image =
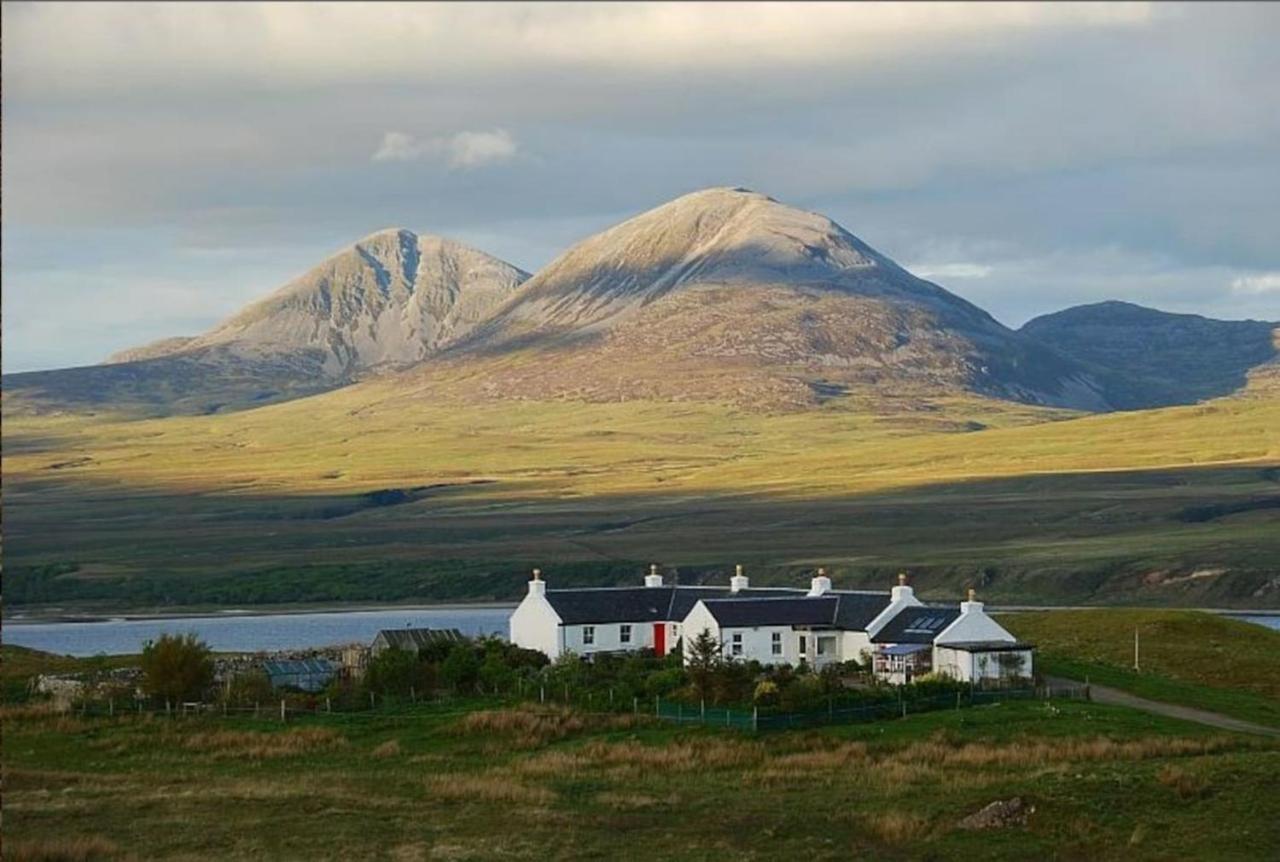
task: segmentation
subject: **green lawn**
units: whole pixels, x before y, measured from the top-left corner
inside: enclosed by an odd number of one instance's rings
[[[484,703],[454,704],[380,716],[323,716],[282,726],[271,721],[51,718],[8,710],[4,716],[5,858],[44,858],[72,847],[98,847],[106,858],[455,859],[720,858],[917,858],[1254,859],[1280,851],[1280,798],[1271,792],[1280,763],[1280,742],[1213,733],[1204,728],[1089,703],[1009,703],[817,731],[752,734],[654,724],[653,720],[511,710],[477,711]],[[1021,795],[1036,808],[1027,825],[976,833],[957,828],[957,821],[992,801]]]
[[[1001,622],[1018,636],[1039,645],[1038,668],[1042,674],[1056,675],[1118,688],[1146,698],[1200,708],[1280,728],[1280,631],[1212,614],[1189,611],[1098,609],[1001,615]],[[1133,671],[1134,630],[1139,634],[1141,672]]]

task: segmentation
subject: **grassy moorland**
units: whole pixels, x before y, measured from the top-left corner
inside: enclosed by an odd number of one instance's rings
[[[1059,611],[1004,615],[1000,620],[1016,635],[1039,645],[1038,666],[1040,673],[1078,679],[1121,689],[1143,697],[1218,712],[1249,721],[1280,727],[1280,631],[1205,613],[1184,611],[1099,609],[1083,611]],[[1140,639],[1140,672],[1133,671],[1134,630]]]
[[[1244,396],[1191,407],[1085,417],[970,397],[849,396],[808,412],[771,414],[708,403],[443,401],[431,390],[378,381],[306,399],[225,415],[137,420],[117,416],[5,415],[4,431],[8,595],[12,604],[70,604],[93,601],[122,606],[310,601],[507,598],[519,593],[527,566],[573,564],[573,582],[617,582],[655,558],[694,573],[746,562],[762,581],[786,581],[811,565],[825,564],[845,586],[881,586],[900,568],[911,567],[924,594],[950,598],[975,582],[992,600],[1261,606],[1280,603],[1273,562],[1280,554],[1280,399]]]
[[[629,716],[602,716],[456,703],[392,714],[318,717],[288,725],[249,719],[86,719],[48,716],[30,708],[9,708],[4,716],[5,858],[46,859],[88,847],[104,858],[451,858],[776,858],[781,854],[834,859],[860,853],[880,858],[1254,859],[1280,848],[1280,799],[1268,791],[1280,766],[1280,742],[1210,732],[1195,726],[1083,703],[1020,703],[922,715],[876,724],[752,736],[740,732],[681,728]],[[1026,824],[972,832],[956,824],[990,802],[1017,796],[1035,807]]]

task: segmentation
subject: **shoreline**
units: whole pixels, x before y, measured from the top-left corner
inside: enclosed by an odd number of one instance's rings
[[[200,619],[226,619],[252,617],[296,616],[318,614],[373,613],[379,612],[414,611],[502,610],[515,608],[519,602],[453,602],[449,603],[318,605],[270,606],[262,608],[217,608],[164,611],[144,611],[128,610],[116,612],[107,611],[39,610],[26,613],[5,614],[0,620],[2,627],[62,623],[95,623]]]
[[[519,605],[518,601],[503,602],[462,602],[395,604],[354,604],[274,605],[261,608],[190,608],[165,611],[127,610],[117,611],[78,611],[74,609],[44,609],[3,615],[0,619],[0,627],[68,623],[94,623],[202,619],[217,619],[406,611],[512,610]],[[1219,615],[1273,617],[1280,617],[1280,608],[1245,609],[1228,608],[1139,607],[1124,605],[990,605],[989,612],[994,614],[1107,609],[1150,610],[1191,610]]]

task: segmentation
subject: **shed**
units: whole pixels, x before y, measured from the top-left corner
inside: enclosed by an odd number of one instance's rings
[[[326,659],[308,658],[310,659],[274,659],[264,660],[262,664],[273,688],[290,688],[308,692],[320,691],[327,685],[339,669],[337,664]]]
[[[431,645],[442,643],[464,643],[467,639],[458,629],[408,628],[402,629],[386,629],[379,632],[371,643],[370,652],[375,656],[387,649],[393,648],[415,653]]]

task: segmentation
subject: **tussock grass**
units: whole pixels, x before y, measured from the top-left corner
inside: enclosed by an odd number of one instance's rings
[[[867,830],[882,842],[893,845],[900,845],[912,843],[925,837],[929,829],[929,821],[919,814],[903,811],[887,811],[864,816],[861,821]]]
[[[457,724],[458,731],[464,734],[497,734],[507,738],[517,748],[534,748],[589,730],[593,731],[630,729],[653,721],[649,717],[626,714],[610,715],[582,714],[567,708],[525,704],[511,709],[483,710],[465,715]]]
[[[648,770],[685,771],[752,767],[758,765],[766,755],[762,743],[720,738],[706,738],[655,746],[632,742],[615,743],[599,741],[590,742],[580,750],[584,759],[594,764],[637,767]]]
[[[372,756],[378,758],[387,758],[396,757],[401,754],[401,747],[398,739],[391,739],[375,747],[371,752]]]
[[[1156,778],[1159,783],[1171,789],[1182,799],[1187,800],[1200,798],[1206,795],[1209,789],[1209,783],[1200,776],[1194,774],[1179,766],[1170,764],[1163,767],[1157,774]]]
[[[236,758],[263,759],[292,756],[345,747],[348,743],[343,735],[330,728],[299,728],[290,730],[268,733],[253,731],[220,731],[195,733],[183,740],[183,747],[189,750],[208,753],[220,758]]]
[[[121,858],[118,846],[113,842],[101,836],[84,836],[73,838],[48,838],[16,841],[5,839],[2,857],[8,862],[97,862],[101,860],[113,860]]]
[[[557,795],[548,788],[528,785],[515,781],[504,771],[478,775],[450,774],[431,776],[426,781],[427,792],[435,798],[448,800],[477,801],[545,806],[555,801]]]
[[[654,796],[638,793],[624,793],[608,791],[596,795],[596,802],[609,808],[620,811],[639,810],[665,805],[676,805],[676,799],[660,799]]]

